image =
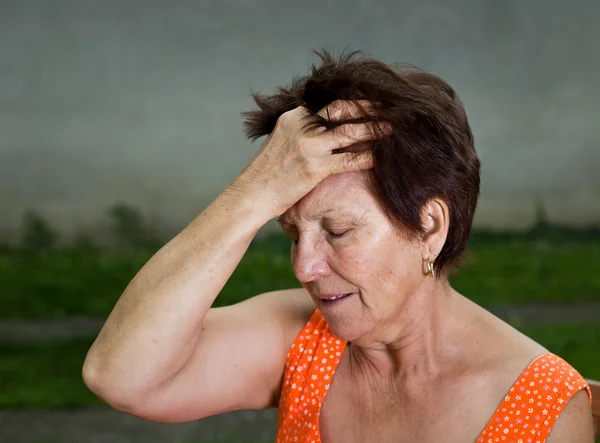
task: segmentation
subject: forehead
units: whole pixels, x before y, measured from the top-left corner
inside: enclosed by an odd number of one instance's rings
[[[355,213],[369,209],[377,204],[376,200],[367,186],[366,176],[366,172],[358,171],[331,175],[321,182],[310,192],[287,211],[281,218],[290,221],[298,219],[315,219],[319,218],[328,212],[339,211],[343,211]]]

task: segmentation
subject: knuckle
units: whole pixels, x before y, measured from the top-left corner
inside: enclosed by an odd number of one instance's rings
[[[339,136],[343,136],[348,135],[349,131],[351,131],[351,129],[348,124],[343,124],[335,127],[331,130],[332,134],[337,137]]]
[[[333,101],[330,105],[331,109],[331,111],[335,117],[341,117],[344,107],[344,103],[343,101],[338,99],[338,100]]]
[[[278,124],[282,126],[288,126],[288,125],[294,118],[293,111],[287,111],[282,114],[278,117],[277,124]]]
[[[330,172],[333,173],[345,172],[349,170],[348,160],[344,155],[343,158],[340,154],[340,157],[342,158],[336,159],[336,161],[330,165]]]
[[[299,107],[287,111],[281,114],[277,120],[277,124],[282,124],[287,127],[290,126],[296,126],[301,118],[306,112],[303,108]]]
[[[342,166],[345,168],[350,168],[356,165],[356,161],[355,157],[348,153],[349,154],[345,155],[343,159],[341,159],[342,163]]]
[[[341,142],[348,141],[359,138],[361,134],[360,133],[356,125],[352,124],[343,125],[336,127],[334,133],[335,137]]]
[[[324,118],[331,120],[337,120],[341,118],[343,114],[343,101],[338,99],[339,100],[335,100],[325,107],[319,114]]]
[[[319,175],[321,170],[321,166],[319,162],[314,159],[310,158],[304,158],[303,164],[303,168],[306,175],[310,177],[313,177]]]
[[[297,139],[294,145],[294,151],[299,154],[302,156],[300,157],[306,157],[309,151],[309,145],[308,141],[304,138],[299,138],[301,139]]]

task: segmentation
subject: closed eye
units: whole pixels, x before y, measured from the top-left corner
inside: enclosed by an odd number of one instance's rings
[[[329,232],[330,237],[335,238],[340,238],[344,236],[349,230],[345,230],[347,231],[339,232],[340,233]]]
[[[338,239],[343,237],[350,231],[349,229],[342,232],[335,232],[327,231],[327,234],[333,239]],[[292,243],[296,245],[299,243],[299,239],[297,238],[293,238],[292,236]]]

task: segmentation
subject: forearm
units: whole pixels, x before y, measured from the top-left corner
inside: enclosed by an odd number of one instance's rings
[[[117,303],[88,355],[84,369],[84,376],[89,384],[111,384],[117,389],[127,388],[132,391],[150,390],[166,382],[183,367],[191,355],[198,336],[201,332],[203,320],[214,301],[240,261],[258,230],[270,217],[258,204],[254,205],[244,196],[230,192],[224,192],[181,232],[161,249],[147,262],[130,283]]]

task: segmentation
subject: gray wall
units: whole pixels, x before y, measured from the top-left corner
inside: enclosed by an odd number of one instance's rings
[[[598,113],[600,68],[600,1],[547,0],[461,0],[413,1],[307,0],[300,2],[273,0],[169,1],[2,0],[0,7],[0,232],[15,233],[24,208],[35,207],[67,235],[81,229],[99,231],[107,223],[106,208],[118,200],[139,206],[152,220],[172,230],[180,228],[204,208],[250,159],[258,146],[244,140],[240,112],[251,108],[250,89],[266,94],[296,74],[303,74],[315,59],[309,48],[362,49],[387,62],[408,61],[442,76],[456,88],[466,105],[483,165],[483,193],[476,221],[477,225],[524,226],[532,221],[535,199],[543,199],[552,220],[574,224],[600,223],[600,142]]]

